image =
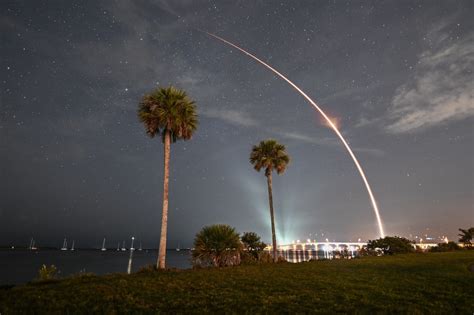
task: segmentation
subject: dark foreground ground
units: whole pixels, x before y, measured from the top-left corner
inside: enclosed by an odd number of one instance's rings
[[[103,276],[78,276],[54,282],[42,282],[0,289],[0,314],[35,313],[70,313],[183,313],[311,313],[315,312],[330,313],[340,312],[359,313],[385,313],[390,312],[413,313],[474,314],[474,272],[470,271],[474,262],[474,250],[448,253],[415,254],[386,257],[371,257],[352,260],[320,261],[296,264],[286,263],[216,269],[176,271],[150,271],[130,275],[118,274]]]

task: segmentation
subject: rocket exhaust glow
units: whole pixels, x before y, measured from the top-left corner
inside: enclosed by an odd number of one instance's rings
[[[371,201],[378,225],[380,237],[385,237],[385,235],[379,211],[374,195],[363,170],[360,164],[349,145],[336,126],[325,112],[305,93],[295,84],[275,69],[266,63],[250,53],[234,44],[218,36],[208,32],[200,30],[210,36],[220,41],[237,49],[246,55],[250,57],[258,62],[263,65],[288,83],[297,91],[320,113],[342,142],[352,159],[358,170],[365,185]]]

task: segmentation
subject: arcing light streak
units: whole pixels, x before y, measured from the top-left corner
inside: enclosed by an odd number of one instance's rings
[[[356,166],[360,174],[368,192],[376,217],[378,225],[380,237],[385,237],[385,235],[382,223],[377,204],[370,186],[363,170],[352,150],[348,144],[345,139],[332,121],[320,107],[305,93],[297,86],[291,81],[282,74],[272,67],[266,63],[250,53],[234,44],[218,36],[208,32],[203,31],[203,32],[216,39],[237,49],[248,56],[255,60],[269,69],[289,84],[303,96],[312,105],[313,105],[324,118],[337,135],[344,145]]]

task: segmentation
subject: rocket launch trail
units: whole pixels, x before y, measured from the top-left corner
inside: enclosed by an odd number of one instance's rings
[[[242,48],[218,36],[208,32],[200,30],[210,36],[224,43],[237,49],[241,52],[263,65],[289,84],[307,100],[322,116],[341,141],[349,154],[358,170],[367,190],[377,221],[380,237],[385,237],[385,235],[382,222],[377,204],[371,188],[364,172],[358,160],[347,142],[333,121],[329,117],[311,98],[289,79],[268,64]]]

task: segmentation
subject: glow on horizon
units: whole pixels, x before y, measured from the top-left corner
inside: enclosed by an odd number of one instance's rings
[[[220,41],[237,49],[246,55],[250,57],[260,63],[284,80],[289,84],[297,91],[320,113],[327,123],[330,128],[334,131],[341,141],[351,157],[359,172],[365,185],[371,201],[378,225],[380,237],[385,237],[382,221],[380,216],[378,207],[374,196],[365,174],[358,160],[347,142],[338,129],[336,125],[332,120],[312,99],[295,84],[275,69],[266,63],[250,53],[234,44],[218,36],[208,32],[202,31],[208,35]]]

